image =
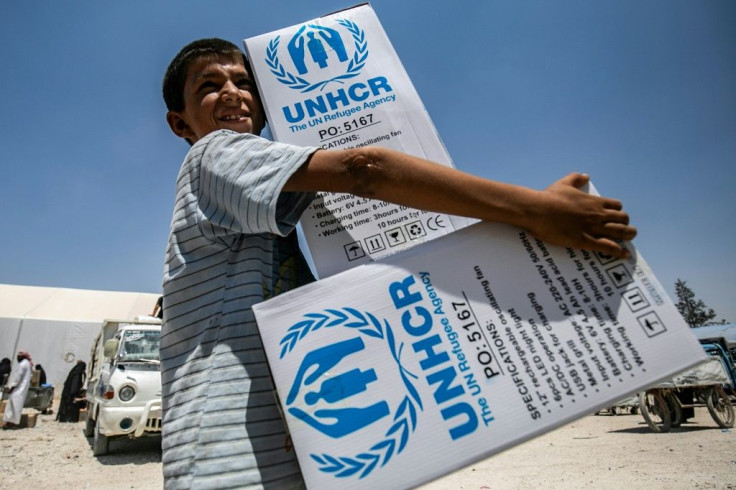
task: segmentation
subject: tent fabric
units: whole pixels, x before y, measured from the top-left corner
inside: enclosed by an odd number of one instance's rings
[[[138,315],[150,315],[160,294],[88,290],[10,285],[0,283],[0,358],[7,357],[13,360],[13,370],[16,366],[15,355],[16,350],[27,350],[32,355],[34,363],[43,365],[47,375],[47,382],[58,388],[54,396],[59,396],[61,387],[69,371],[79,359],[89,363],[90,350],[104,320],[112,319],[132,322]]]
[[[94,321],[99,322],[103,319],[110,318],[131,319],[135,316],[150,314],[160,294],[155,294],[132,292],[120,292],[74,289],[22,286],[0,284],[0,316],[4,317],[53,319],[58,320]]]
[[[730,343],[736,343],[736,324],[724,324],[720,325],[715,325],[693,328],[692,331],[698,339],[706,339],[723,337]]]

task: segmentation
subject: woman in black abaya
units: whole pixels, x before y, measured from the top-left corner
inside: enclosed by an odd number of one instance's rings
[[[57,416],[56,420],[60,422],[78,422],[80,408],[84,405],[85,401],[77,401],[82,395],[86,377],[86,363],[80,360],[78,360],[76,365],[70,371],[64,384]]]

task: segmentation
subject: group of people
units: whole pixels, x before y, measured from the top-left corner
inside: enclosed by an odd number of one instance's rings
[[[33,372],[38,372],[37,385],[42,386],[47,384],[46,372],[40,364],[34,365],[30,353],[21,349],[17,354],[17,367],[13,370],[10,358],[3,358],[0,362],[0,387],[7,400],[5,410],[3,414],[3,430],[15,429],[20,427],[23,409],[32,384]],[[67,376],[62,392],[56,420],[60,422],[78,422],[80,409],[85,405],[83,398],[85,388],[86,370],[86,365],[84,361],[78,360]]]

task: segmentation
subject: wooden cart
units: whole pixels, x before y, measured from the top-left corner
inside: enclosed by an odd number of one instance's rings
[[[684,410],[696,407],[706,407],[718,426],[724,428],[732,428],[736,419],[730,393],[733,389],[732,380],[722,359],[717,356],[713,356],[691,369],[679,374],[669,381],[650,388],[639,394],[639,405],[643,418],[653,432],[667,432],[673,427],[678,427],[685,421]]]

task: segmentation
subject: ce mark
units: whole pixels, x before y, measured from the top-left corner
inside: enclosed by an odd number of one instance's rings
[[[446,228],[445,219],[446,217],[443,215],[436,215],[429,217],[426,221],[426,225],[429,230],[436,231],[442,228]]]

